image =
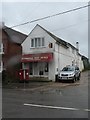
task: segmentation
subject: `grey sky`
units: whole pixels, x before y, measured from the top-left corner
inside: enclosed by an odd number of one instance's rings
[[[74,44],[78,41],[80,45],[79,44],[80,49],[80,53],[86,56],[88,56],[88,8],[85,8],[83,9],[65,14],[57,16],[44,20],[21,26],[12,29],[14,29],[20,31],[26,34],[29,34],[36,24],[40,24],[43,27],[57,36],[70,43],[75,46],[77,44]],[[88,2],[14,2],[3,2],[2,5],[2,19],[5,23],[6,26],[11,27],[15,25],[23,23],[29,21],[39,18],[55,14],[68,10],[78,7],[83,6],[88,4]]]

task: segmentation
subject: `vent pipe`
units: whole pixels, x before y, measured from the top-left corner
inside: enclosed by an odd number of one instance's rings
[[[78,53],[79,51],[79,42],[76,42],[76,46]]]

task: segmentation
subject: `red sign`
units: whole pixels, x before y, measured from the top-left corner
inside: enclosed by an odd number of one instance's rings
[[[51,53],[42,53],[40,54],[28,54],[22,55],[22,57],[21,61],[24,62],[38,62],[40,61],[45,62],[43,61],[47,62],[52,60],[53,58],[53,54]]]

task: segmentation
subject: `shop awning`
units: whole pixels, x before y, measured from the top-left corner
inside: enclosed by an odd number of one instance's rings
[[[26,54],[22,55],[21,62],[48,62],[52,60],[53,58],[53,53],[42,53],[38,54]]]

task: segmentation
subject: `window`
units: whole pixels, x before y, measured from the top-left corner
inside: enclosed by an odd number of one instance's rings
[[[35,37],[35,47],[37,47],[38,43],[37,44],[38,41],[37,37],[36,39]]]
[[[31,39],[31,47],[34,47],[34,39]]]
[[[30,63],[29,66],[30,71],[30,75],[33,75],[33,63]]]
[[[45,72],[48,72],[48,63],[46,63],[45,68]]]
[[[75,70],[79,70],[78,66],[77,68],[76,66]]]
[[[45,45],[45,39],[43,38],[35,38],[31,39],[31,48],[35,48],[44,47]]]
[[[42,39],[38,38],[38,45],[40,48],[41,44],[41,40]]]
[[[2,64],[2,61],[0,61],[0,72],[2,72],[2,66],[3,68]]]
[[[44,38],[42,38],[42,46],[44,46]]]
[[[0,46],[0,53],[3,53],[3,43],[1,43]]]

